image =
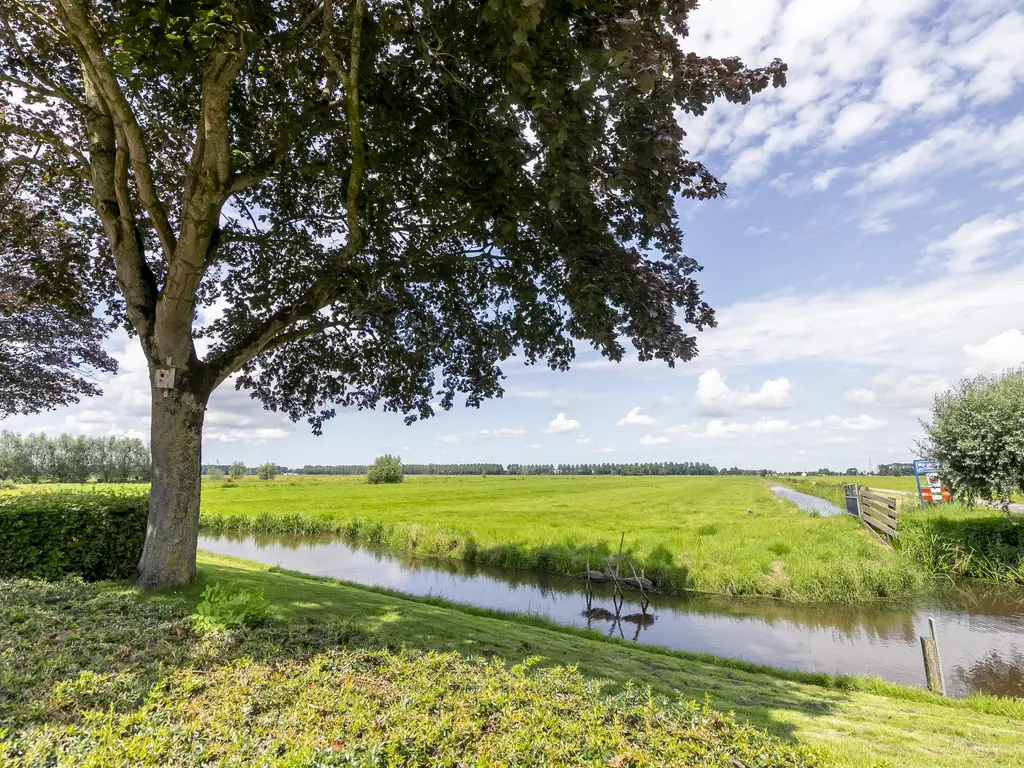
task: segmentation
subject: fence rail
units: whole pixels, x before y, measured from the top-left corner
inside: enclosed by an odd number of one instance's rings
[[[881,538],[883,536],[889,539],[899,539],[899,516],[896,499],[880,495],[861,488],[859,496],[859,514],[860,518],[867,528]]]

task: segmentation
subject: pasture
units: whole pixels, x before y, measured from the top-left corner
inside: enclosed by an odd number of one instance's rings
[[[874,542],[852,517],[814,517],[775,497],[757,477],[493,476],[414,477],[399,485],[369,485],[359,477],[281,477],[273,481],[207,481],[203,488],[202,525],[205,531],[329,532],[346,534],[361,541],[427,556],[451,557],[507,567],[573,573],[616,553],[623,533],[625,558],[664,588],[734,595],[761,595],[797,601],[843,602],[906,593],[922,585],[925,574],[904,558]]]

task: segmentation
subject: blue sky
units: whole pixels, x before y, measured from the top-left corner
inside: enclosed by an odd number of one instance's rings
[[[706,0],[694,15],[689,46],[700,53],[742,56],[749,65],[780,57],[790,65],[790,86],[743,106],[717,105],[701,119],[685,119],[689,150],[730,183],[728,199],[705,203],[679,202],[689,255],[702,262],[705,297],[718,311],[719,328],[700,335],[699,359],[675,369],[630,360],[615,366],[584,353],[574,370],[563,375],[509,361],[506,397],[477,409],[459,408],[408,428],[396,414],[343,412],[315,438],[304,423],[291,424],[225,385],[211,400],[203,455],[209,461],[274,461],[286,465],[367,462],[382,451],[398,452],[408,461],[575,462],[685,460],[780,469],[840,468],[909,460],[931,397],[969,373],[989,373],[1024,363],[1024,15],[1019,0],[963,0],[955,4],[925,0]],[[72,408],[5,421],[5,429],[96,434],[148,434],[148,387],[143,359],[132,342],[119,336],[110,341],[123,370],[104,385],[107,394]]]

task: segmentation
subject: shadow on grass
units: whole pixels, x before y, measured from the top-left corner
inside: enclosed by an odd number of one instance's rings
[[[542,665],[576,666],[584,676],[608,681],[606,690],[619,693],[632,686],[650,686],[655,693],[703,701],[790,743],[801,743],[800,730],[811,720],[825,717],[828,730],[855,693],[850,679],[766,670],[749,664],[633,647],[582,631],[557,630],[538,617],[502,617],[491,612],[451,607],[440,600],[404,598],[381,590],[371,590],[280,572],[269,572],[258,565],[204,556],[199,582],[185,589],[146,596],[119,584],[0,582],[0,656],[6,664],[0,679],[0,729],[69,724],[96,713],[132,714],[167,681],[189,671],[199,674],[253,661],[282,666],[341,648],[363,650],[453,651],[465,657],[497,659],[509,665],[540,656]],[[249,589],[262,589],[274,608],[274,620],[264,626],[212,639],[193,636],[187,619],[205,582],[230,582]],[[874,741],[861,739],[851,746],[863,752],[874,749]],[[906,698],[937,703],[924,692],[907,692]]]
[[[541,665],[576,666],[586,677],[607,679],[610,692],[621,692],[629,685],[652,688],[657,694],[682,694],[724,711],[735,710],[739,718],[791,742],[797,742],[792,726],[775,718],[772,713],[790,709],[810,715],[827,715],[845,693],[822,689],[811,696],[780,679],[768,678],[740,668],[723,668],[698,660],[685,661],[649,652],[627,651],[624,645],[578,633],[554,632],[543,619],[524,617],[506,622],[487,612],[456,610],[439,601],[402,599],[388,594],[283,574],[218,565],[203,565],[199,582],[189,588],[145,597],[126,585],[103,583],[0,582],[0,625],[5,627],[0,647],[6,670],[0,678],[0,728],[15,730],[49,724],[59,726],[78,722],[89,712],[132,713],[166,680],[181,671],[222,668],[243,659],[278,664],[337,649],[457,652],[463,656],[498,659],[509,665],[542,656]],[[265,625],[212,639],[195,637],[187,620],[205,581],[231,582],[250,589],[263,589],[274,608],[275,619]]]

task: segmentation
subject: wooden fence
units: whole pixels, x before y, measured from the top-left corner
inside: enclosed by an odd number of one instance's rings
[[[899,538],[899,518],[896,499],[880,495],[870,490],[861,488],[859,496],[859,515],[861,520],[870,531],[881,537],[886,537],[890,540]]]

